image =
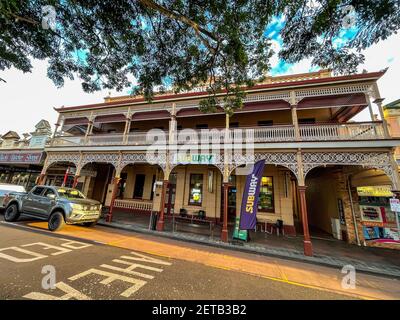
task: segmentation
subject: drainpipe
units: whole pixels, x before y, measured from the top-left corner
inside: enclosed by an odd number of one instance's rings
[[[355,213],[354,206],[351,192],[350,175],[347,180],[348,191],[350,202],[352,214],[353,224],[354,224],[356,239],[358,247],[359,246],[361,246],[358,230],[358,228]]]

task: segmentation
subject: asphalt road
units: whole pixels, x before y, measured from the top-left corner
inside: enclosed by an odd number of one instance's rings
[[[11,225],[0,221],[0,299],[49,299],[58,297],[84,299],[349,299],[349,297],[325,291],[293,285],[229,270],[223,270],[191,262],[154,256],[89,241],[36,230],[22,226]],[[57,289],[50,289],[55,282]]]

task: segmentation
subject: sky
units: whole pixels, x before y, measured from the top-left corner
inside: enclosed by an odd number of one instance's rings
[[[0,135],[12,130],[21,134],[34,131],[34,126],[42,119],[48,120],[52,126],[56,123],[58,115],[54,108],[60,107],[103,102],[110,91],[106,90],[90,94],[83,92],[80,80],[66,80],[63,88],[56,88],[52,81],[46,77],[47,65],[46,61],[33,60],[33,72],[25,74],[15,69],[11,69],[1,72],[1,76],[8,83],[0,82]],[[400,57],[398,53],[400,48],[400,34],[391,36],[391,37],[372,46],[363,52],[366,58],[364,64],[359,66],[359,71],[366,70],[370,72],[378,71],[390,67],[387,72],[378,83],[382,97],[385,98],[385,104],[400,98],[398,76],[400,72]],[[272,66],[271,75],[284,75],[308,72],[317,70],[311,64],[309,60],[305,60],[293,65],[280,61],[276,54],[272,59]],[[276,18],[266,32],[272,39],[275,50],[278,52],[281,45],[279,30],[282,26],[283,20]],[[351,35],[354,30],[345,30],[336,41],[338,46]],[[360,121],[370,121],[368,109],[366,109],[353,119]],[[128,94],[128,91],[119,93],[111,91],[111,95],[121,95]],[[373,113],[379,114],[376,106]]]

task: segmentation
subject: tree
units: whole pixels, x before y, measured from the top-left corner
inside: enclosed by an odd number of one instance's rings
[[[48,76],[58,86],[62,86],[66,78],[73,79],[77,76],[82,82],[83,90],[89,92],[106,88],[120,90],[131,88],[133,94],[142,94],[149,100],[153,97],[155,89],[172,88],[175,92],[190,90],[199,85],[204,86],[211,95],[200,103],[200,109],[206,112],[214,111],[221,105],[228,114],[241,107],[244,94],[243,88],[263,79],[270,68],[270,59],[273,53],[270,40],[265,32],[274,17],[284,16],[285,26],[279,31],[282,37],[282,49],[279,54],[285,61],[293,63],[312,57],[313,64],[323,68],[332,68],[339,73],[353,73],[364,58],[360,51],[396,32],[400,26],[399,1],[395,0],[223,0],[62,0],[3,0],[0,4],[0,71],[13,67],[28,73],[32,70],[31,59],[49,59]],[[353,20],[356,33],[352,39],[339,47],[335,43],[344,27],[346,19]],[[54,8],[56,23],[54,29],[46,23],[52,19],[50,8]],[[137,80],[137,85],[133,86],[133,79]]]

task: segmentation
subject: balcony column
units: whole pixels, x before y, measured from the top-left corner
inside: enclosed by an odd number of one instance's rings
[[[106,222],[111,222],[112,220],[113,211],[116,197],[117,196],[117,192],[121,179],[118,174],[114,177],[113,184],[113,188],[111,201],[109,211],[106,218]]]
[[[70,167],[68,165],[66,172],[65,171],[63,182],[61,186],[64,187],[65,187],[67,182],[70,171]]]
[[[384,99],[385,98],[377,98],[379,99],[375,99],[374,102],[378,107],[379,113],[383,126],[384,134],[385,138],[390,138],[390,134],[388,128],[387,122],[384,116],[383,107],[382,108],[382,103]]]
[[[79,175],[75,175],[74,178],[72,188],[76,188],[76,187],[78,183],[78,181],[80,177]]]
[[[228,230],[227,226],[228,210],[228,197],[229,183],[224,181],[223,186],[223,225],[221,233],[221,241],[226,242],[228,242]]]
[[[303,244],[304,242],[304,254],[307,256],[312,256],[313,254],[312,245],[309,232],[307,211],[306,198],[306,186],[300,186],[299,184],[298,188],[300,199],[300,205],[302,220],[303,229],[304,237]]]
[[[290,94],[290,98],[289,102],[291,107],[292,123],[294,128],[295,134],[295,140],[298,141],[301,139],[300,131],[298,122],[297,109],[298,100],[296,97],[296,93],[295,91],[291,91]]]
[[[295,137],[296,141],[299,141],[300,139],[300,131],[298,122],[297,111],[297,105],[291,105],[292,121],[292,123],[294,127],[295,133]]]
[[[176,110],[176,105],[177,104],[173,103],[170,112],[171,116],[169,124],[169,144],[170,146],[175,144],[176,140],[175,138],[177,133],[177,129]]]
[[[230,118],[229,114],[226,114],[225,138],[224,143],[224,161],[223,184],[223,225],[221,233],[221,241],[228,242],[228,226],[227,228],[228,222],[228,200],[229,180],[230,173],[229,170],[229,160],[228,155],[229,157],[230,150],[228,150],[228,146],[230,142],[229,136],[229,132]]]
[[[375,118],[374,116],[373,109],[370,97],[368,93],[365,93],[365,97],[367,102],[370,115],[371,122],[375,122]]]
[[[64,121],[64,118],[61,117],[61,114],[58,118],[57,123],[55,123],[55,129],[53,133],[52,138],[53,139],[55,138],[59,128],[62,130],[63,125]]]
[[[311,240],[309,232],[308,219],[307,207],[306,200],[306,189],[304,172],[303,167],[302,154],[300,149],[297,153],[298,175],[298,184],[297,189],[299,194],[300,206],[300,213],[302,218],[302,222],[304,237],[303,243],[304,251],[304,255],[309,256],[313,256],[313,252]]]
[[[382,101],[383,103],[384,98],[381,97],[379,89],[377,83],[374,83],[372,90],[372,93],[375,99],[374,102],[378,107],[379,114],[383,125],[384,137],[386,138],[390,138],[390,134],[388,128],[387,122],[384,116],[384,114],[382,106]]]
[[[123,143],[126,144],[128,143],[128,141],[131,125],[131,118],[127,118],[125,123],[125,127],[123,135]]]
[[[156,227],[157,231],[163,231],[164,229],[164,213],[165,209],[166,191],[167,189],[169,184],[169,180],[163,180],[161,194],[160,208],[158,222],[157,220],[157,225]]]

